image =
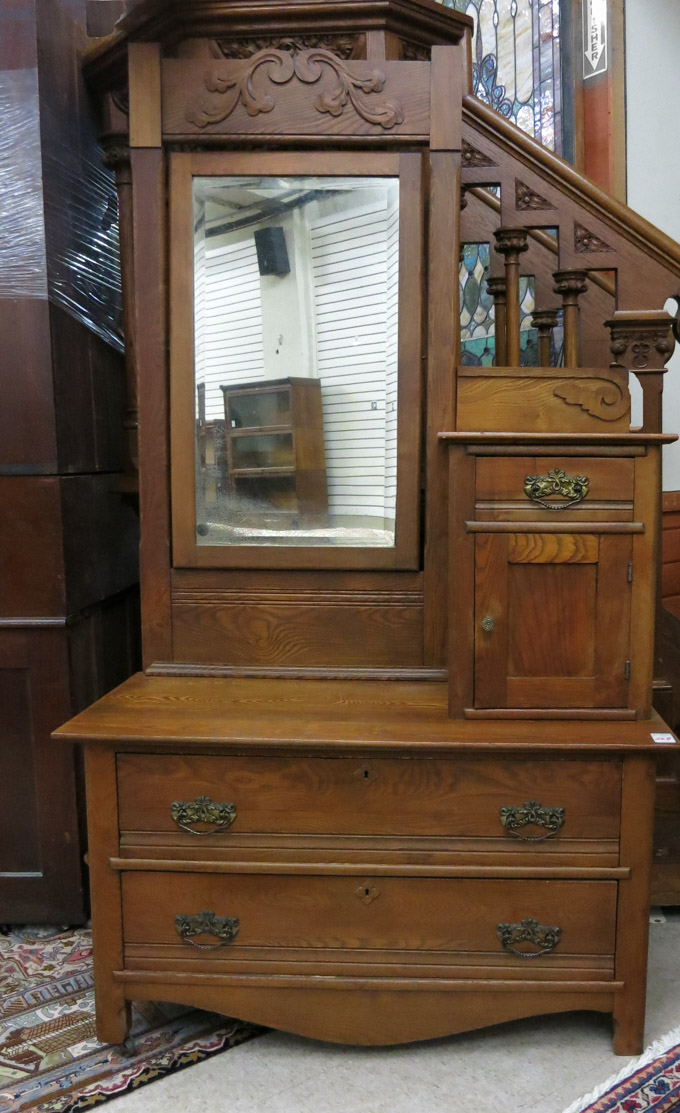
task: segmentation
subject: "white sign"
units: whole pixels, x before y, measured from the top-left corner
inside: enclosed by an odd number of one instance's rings
[[[607,71],[607,0],[582,0],[583,20],[583,66],[584,80]]]
[[[657,744],[675,744],[676,740],[672,734],[668,733],[651,733],[652,740]]]

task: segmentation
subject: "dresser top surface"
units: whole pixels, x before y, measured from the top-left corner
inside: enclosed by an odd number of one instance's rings
[[[557,750],[668,750],[678,743],[658,744],[651,735],[669,730],[658,717],[645,721],[506,720],[478,721],[451,720],[447,713],[447,688],[444,681],[252,679],[189,677],[150,677],[139,673],[54,732],[56,739],[120,744],[180,744],[185,747],[242,745],[267,747],[337,745],[350,749],[371,746],[422,751],[470,749]]]

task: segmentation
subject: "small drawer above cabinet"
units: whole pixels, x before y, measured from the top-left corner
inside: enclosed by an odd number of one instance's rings
[[[436,977],[445,968],[485,967],[473,976],[489,976],[494,967],[517,970],[518,976],[549,977],[551,970],[560,969],[559,977],[581,979],[594,969],[600,978],[612,977],[615,940],[617,888],[616,881],[452,880],[380,876],[326,876],[186,874],[131,872],[122,875],[123,915],[127,967],[154,969],[181,961],[183,971],[207,967],[246,971],[256,961],[274,963],[281,973],[295,963],[298,972],[348,972],[336,968],[351,963],[359,972],[389,973],[389,967],[419,965],[423,976]],[[337,970],[323,970],[331,962]]]
[[[634,479],[634,459],[613,457],[538,456],[477,457],[475,486],[476,502],[475,516],[477,521],[548,520],[630,521],[633,515]]]
[[[182,848],[182,857],[224,857],[228,849],[266,847],[269,858],[277,847],[289,855],[294,850],[343,846],[346,860],[376,861],[376,850],[382,855],[420,851],[430,862],[433,854],[470,854],[475,862],[496,862],[499,851],[510,857],[582,855],[593,865],[616,865],[622,767],[615,761],[479,759],[294,758],[196,756],[128,754],[118,756],[119,812],[123,843],[131,857],[150,845]]]

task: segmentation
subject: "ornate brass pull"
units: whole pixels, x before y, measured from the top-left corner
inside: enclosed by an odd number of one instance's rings
[[[510,836],[529,842],[539,842],[556,836],[565,821],[565,809],[560,807],[546,808],[541,806],[539,802],[531,801],[519,806],[507,806],[499,808],[499,820]],[[530,825],[544,828],[546,833],[536,836],[521,834],[519,830]]]
[[[569,476],[561,469],[555,468],[546,475],[540,476],[526,476],[524,482],[524,492],[532,500],[549,510],[564,510],[582,501],[588,493],[589,485],[589,478],[585,476]],[[562,500],[555,502],[546,501],[552,497]]]
[[[517,924],[499,924],[497,928],[497,937],[504,949],[509,953],[521,958],[532,959],[549,954],[555,949],[561,938],[561,927],[540,925],[535,919],[527,918]],[[517,949],[516,945],[525,942],[534,945],[540,949],[534,951],[525,951]]]
[[[214,912],[207,909],[193,916],[185,915],[176,915],[175,920],[175,930],[183,941],[199,949],[208,950],[218,949],[231,943],[239,932],[239,920],[232,917],[220,917]],[[209,944],[196,943],[194,936],[211,935],[216,937],[220,942]]]
[[[208,835],[215,834],[228,828],[236,818],[236,803],[214,803],[210,797],[202,796],[191,802],[174,801],[171,805],[171,812],[172,818],[180,828],[194,835]],[[197,830],[189,825],[198,823],[214,824],[213,830]]]
[[[487,614],[481,621],[480,625],[481,625],[482,630],[488,633],[495,631],[495,621],[493,617]]]

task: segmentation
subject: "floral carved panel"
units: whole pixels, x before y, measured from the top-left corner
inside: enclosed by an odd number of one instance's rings
[[[366,61],[347,62],[328,50],[315,47],[289,50],[265,48],[245,59],[219,61],[206,70],[205,65],[192,71],[194,93],[187,100],[185,92],[181,120],[178,115],[178,84],[169,82],[171,105],[164,105],[164,130],[175,134],[194,131],[275,132],[279,128],[285,133],[323,131],[328,130],[379,134],[396,130],[422,133],[428,123],[429,106],[426,100],[426,63],[408,63],[405,68],[411,71],[411,82],[399,81],[400,97],[390,94],[390,85],[397,86],[393,67],[404,63],[386,62],[377,67]],[[331,130],[323,121],[324,117],[343,121]],[[411,113],[409,102],[417,90],[416,112]],[[182,85],[186,91],[188,70],[184,64]]]

